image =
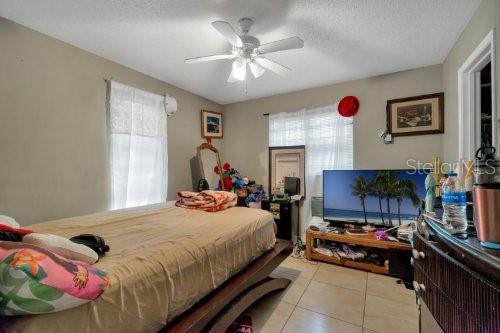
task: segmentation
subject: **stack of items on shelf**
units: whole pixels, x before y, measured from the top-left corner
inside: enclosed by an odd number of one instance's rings
[[[414,222],[403,226],[400,226],[397,230],[397,239],[401,241],[410,242],[410,238],[411,238],[413,234],[416,229],[416,225]]]
[[[220,186],[220,189],[230,192],[234,192],[237,196],[238,206],[247,206],[253,208],[260,208],[260,202],[267,198],[266,194],[262,185],[257,184],[248,178],[243,176],[227,162],[225,162],[221,171],[218,165],[214,166],[214,173],[222,175],[223,182]]]
[[[340,260],[344,260],[363,261],[372,263],[380,266],[384,266],[384,259],[376,252],[362,247],[332,242],[322,242],[322,244],[319,244],[313,251],[324,255],[334,257]]]

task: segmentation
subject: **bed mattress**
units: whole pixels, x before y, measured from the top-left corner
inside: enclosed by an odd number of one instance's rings
[[[110,247],[110,251],[95,265],[110,275],[110,285],[98,299],[79,307],[56,313],[40,315],[0,318],[0,331],[13,332],[19,331],[26,332],[156,332],[169,321],[188,309],[199,300],[224,282],[260,255],[273,247],[275,240],[275,225],[271,214],[262,210],[236,207],[215,213],[211,213],[174,207],[167,204],[149,206],[102,213],[53,221],[30,226],[35,232],[50,233],[68,237],[84,233],[100,235]]]

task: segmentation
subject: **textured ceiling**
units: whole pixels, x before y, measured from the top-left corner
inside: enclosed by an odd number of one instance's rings
[[[177,86],[222,104],[266,96],[429,65],[443,62],[449,51],[479,4],[479,0],[272,0],[59,0],[0,0],[0,15],[38,31]],[[231,84],[226,82],[231,68],[230,61],[222,60],[217,62],[185,65],[184,58],[223,53],[230,50],[230,46],[209,24],[216,20],[226,20],[235,26],[238,19],[246,16],[256,21],[250,32],[264,43],[295,35],[305,40],[305,48],[272,54],[268,57],[291,68],[292,72],[284,78],[268,71],[258,80],[251,78],[245,83],[241,82]]]

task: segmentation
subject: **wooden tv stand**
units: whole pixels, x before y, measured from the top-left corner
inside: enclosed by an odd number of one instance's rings
[[[316,260],[368,271],[375,273],[391,275],[389,269],[391,260],[386,260],[383,267],[372,263],[352,260],[348,259],[339,259],[335,257],[326,255],[313,251],[314,243],[314,239],[319,239],[352,245],[357,245],[362,247],[373,248],[390,251],[398,252],[402,251],[410,253],[412,248],[410,244],[400,242],[376,240],[374,237],[374,232],[370,232],[366,235],[359,235],[339,234],[332,232],[327,232],[315,231],[308,228],[306,232],[306,248],[305,255],[308,260]]]

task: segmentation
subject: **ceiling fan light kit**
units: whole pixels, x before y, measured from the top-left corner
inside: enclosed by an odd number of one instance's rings
[[[264,74],[266,69],[282,76],[286,75],[291,69],[284,66],[263,56],[263,55],[275,52],[301,48],[304,46],[303,40],[296,36],[268,43],[261,45],[259,39],[248,34],[254,22],[249,18],[243,18],[238,21],[239,29],[241,33],[239,36],[229,22],[221,21],[212,22],[212,26],[233,46],[230,54],[213,55],[186,59],[185,62],[191,64],[219,60],[234,59],[232,66],[232,70],[228,78],[227,82],[245,81],[247,72],[247,64],[254,78],[258,78]]]

